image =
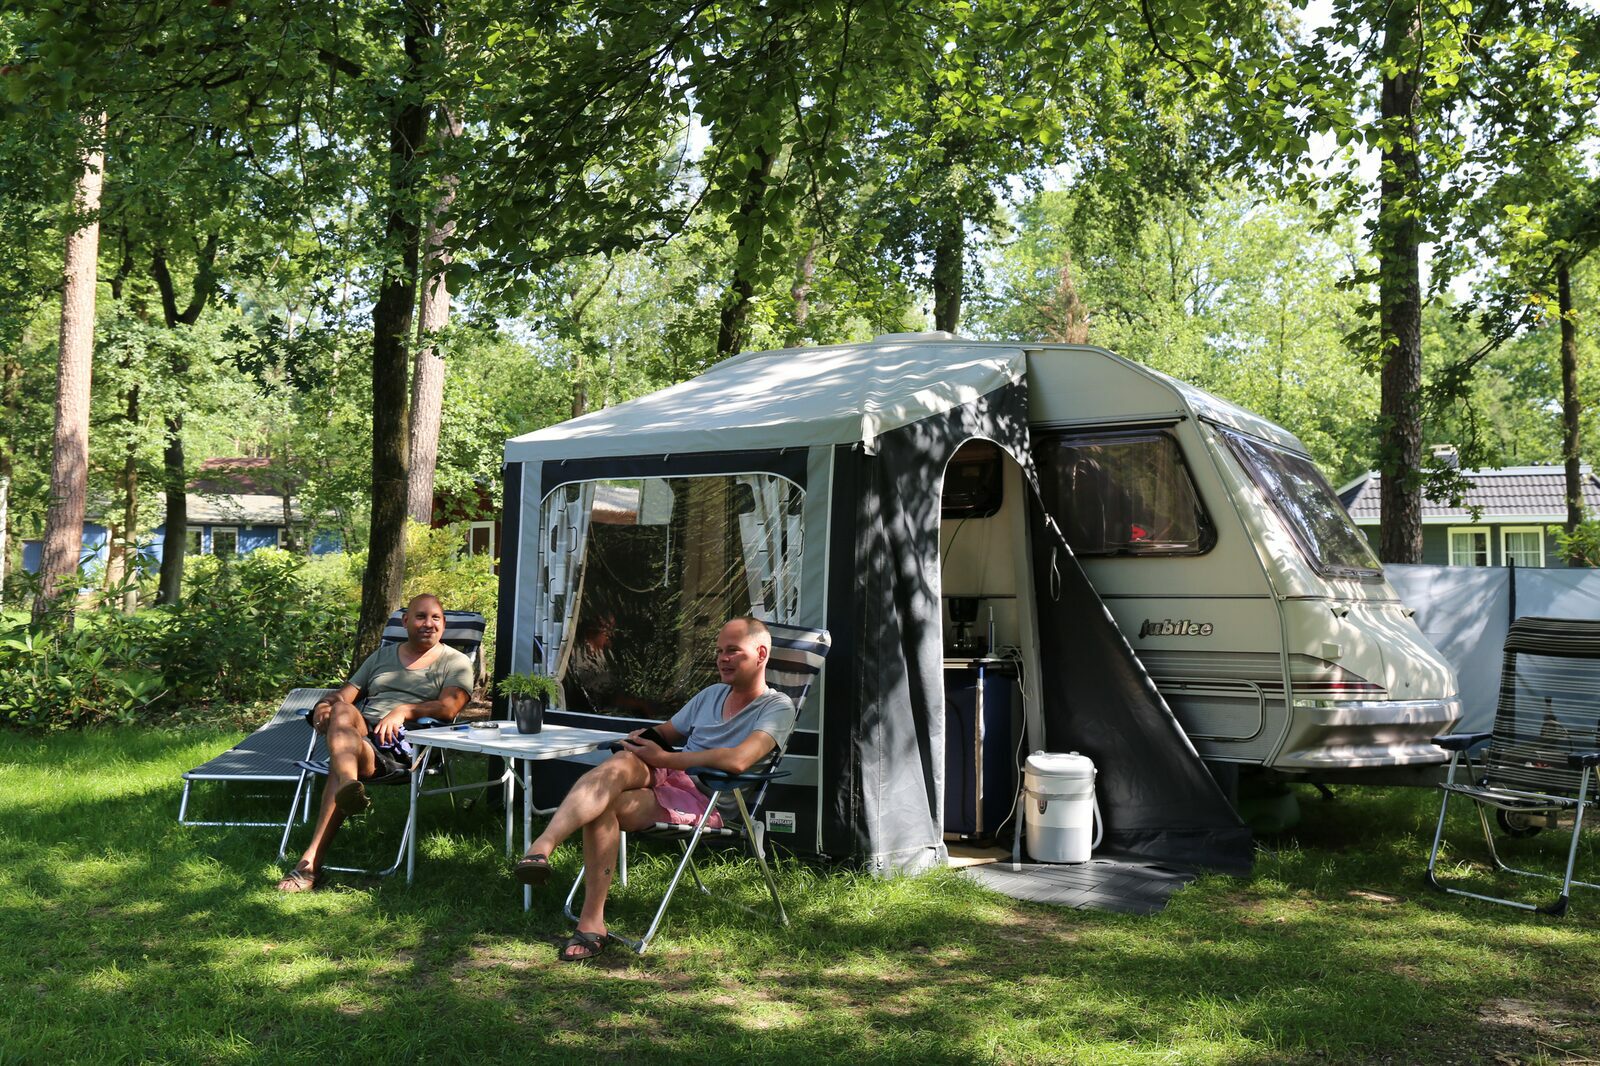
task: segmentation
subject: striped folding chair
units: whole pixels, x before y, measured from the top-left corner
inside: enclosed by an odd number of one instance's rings
[[[1600,622],[1529,617],[1513,621],[1504,644],[1503,667],[1493,731],[1436,736],[1433,741],[1452,753],[1427,873],[1429,884],[1445,892],[1556,916],[1566,913],[1572,887],[1600,888],[1573,877],[1585,811],[1598,800],[1591,788],[1593,769],[1600,764]],[[1561,881],[1561,892],[1552,903],[1539,905],[1471,892],[1441,883],[1436,870],[1450,799],[1458,796],[1474,802],[1491,859],[1498,871]],[[1501,832],[1516,838],[1555,828],[1570,814],[1572,825],[1564,875],[1514,868],[1500,859],[1486,812],[1492,809]],[[1458,780],[1458,769],[1467,766],[1466,781]]]
[[[656,934],[683,874],[688,871],[702,894],[712,896],[693,863],[696,847],[707,838],[748,847],[756,860],[770,894],[778,924],[789,924],[772,870],[765,856],[764,826],[759,817],[771,781],[788,775],[779,768],[785,751],[776,748],[762,765],[739,775],[704,768],[688,771],[698,778],[710,795],[706,810],[694,826],[659,823],[645,831],[632,834],[636,838],[672,840],[680,846],[683,853],[645,934],[636,940],[613,932],[609,935],[642,956]],[[768,623],[774,642],[766,673],[767,684],[791,697],[798,715],[832,644],[828,631]],[[713,828],[705,823],[725,793],[732,795],[738,814],[738,822]],[[569,921],[578,922],[574,904],[584,877],[581,869],[565,900],[564,911]],[[629,834],[624,834],[620,845],[619,870],[621,885],[627,886],[626,852]]]

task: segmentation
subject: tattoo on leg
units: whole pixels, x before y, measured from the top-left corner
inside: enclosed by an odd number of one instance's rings
[[[608,866],[602,870],[602,875],[608,877],[612,875],[612,869]]]

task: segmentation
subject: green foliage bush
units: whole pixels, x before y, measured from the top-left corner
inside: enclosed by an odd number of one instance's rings
[[[498,582],[491,557],[485,554],[463,555],[461,549],[466,540],[466,524],[457,524],[435,529],[410,521],[407,530],[406,560],[403,602],[420,593],[431,593],[439,597],[446,609],[483,613],[488,624],[482,654],[485,676],[492,676]]]
[[[364,553],[337,553],[311,558],[268,547],[237,557],[206,555],[186,559],[184,603],[179,607],[149,607],[130,615],[109,607],[78,607],[70,626],[59,613],[37,624],[20,611],[0,615],[0,725],[56,729],[96,723],[124,723],[203,705],[238,704],[276,698],[295,686],[336,684],[348,675],[358,613]],[[497,583],[489,556],[461,556],[464,528],[430,529],[413,523],[408,532],[405,595],[432,591],[451,609],[479,611],[491,621],[484,651],[486,672],[491,662]]]
[[[26,617],[8,616],[0,622],[0,723],[32,727],[62,728],[94,722],[131,722],[145,709],[166,696],[166,680],[161,667],[160,620],[105,611],[85,616],[69,629],[52,619],[38,625]]]
[[[110,608],[78,609],[70,626],[59,614],[38,623],[16,617],[0,622],[0,722],[32,728],[63,728],[100,722],[117,723],[198,704],[239,703],[275,696],[296,685],[332,683],[345,675],[357,615],[349,604],[314,587],[302,577],[308,560],[277,549],[265,549],[235,558],[197,556],[186,563],[187,598],[181,608],[152,607],[131,616]]]
[[[1556,538],[1562,557],[1570,557],[1576,554],[1586,566],[1600,566],[1600,521],[1590,520],[1579,524],[1571,535],[1561,529],[1557,529]]]

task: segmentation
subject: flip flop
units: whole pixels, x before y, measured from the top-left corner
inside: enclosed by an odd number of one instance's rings
[[[297,866],[287,873],[280,881],[277,886],[277,890],[286,894],[293,894],[312,891],[319,887],[321,879],[319,874],[307,868]]]
[[[548,857],[541,853],[527,854],[514,865],[514,877],[523,884],[533,886],[545,884],[549,879],[552,869]]]
[[[358,779],[346,783],[334,795],[334,806],[343,814],[347,816],[356,815],[366,811],[371,804],[363,782]]]
[[[592,960],[603,953],[609,942],[607,934],[578,930],[571,936],[558,954],[559,962],[582,962]]]

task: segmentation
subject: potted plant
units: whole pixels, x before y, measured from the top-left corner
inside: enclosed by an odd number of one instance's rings
[[[497,691],[508,698],[511,713],[519,733],[532,734],[540,732],[544,713],[559,693],[559,687],[553,678],[542,674],[509,674],[498,683]]]

